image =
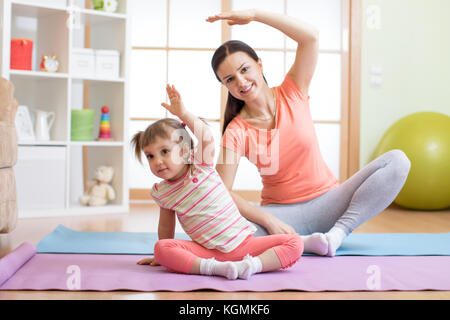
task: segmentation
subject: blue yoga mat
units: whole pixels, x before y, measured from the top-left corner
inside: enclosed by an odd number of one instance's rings
[[[85,232],[72,230],[60,224],[54,231],[45,237],[37,244],[37,253],[67,253],[90,254],[122,254],[141,255],[153,254],[154,245],[158,240],[158,234],[154,232]],[[175,233],[175,239],[190,239],[185,233]]]
[[[55,230],[40,241],[37,247],[37,253],[68,253],[91,254],[123,254],[144,255],[153,254],[154,244],[159,240],[156,232],[89,232],[75,231],[60,225]],[[421,233],[369,234],[361,234],[355,233],[348,236],[336,253],[337,256],[352,256],[356,255],[371,256],[450,256],[450,233],[431,234]],[[185,233],[176,233],[175,239],[190,239]]]
[[[343,256],[361,255],[366,256],[450,256],[450,233],[441,233],[437,234],[425,233],[397,233],[375,234],[365,234],[355,233],[349,235],[344,241],[338,250],[336,255]]]

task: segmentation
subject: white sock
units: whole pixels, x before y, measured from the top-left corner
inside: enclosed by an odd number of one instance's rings
[[[325,234],[326,237],[328,242],[328,249],[327,256],[331,257],[335,256],[337,249],[341,246],[342,242],[347,235],[343,229],[337,227],[333,227],[330,231]]]
[[[221,262],[222,261],[217,261],[213,258],[208,259],[201,259],[200,264],[200,274],[205,275],[217,275],[225,277],[230,280],[235,280],[238,276],[238,271],[236,266],[233,262],[229,261]]]
[[[248,254],[248,255],[244,257],[244,259],[238,262],[234,262],[237,267],[238,273],[238,277],[241,279],[245,279],[245,280],[249,279],[252,275],[256,273],[260,273],[262,270],[262,264],[261,260],[257,257],[253,257]]]
[[[327,255],[328,251],[328,241],[324,233],[314,233],[311,235],[305,236],[301,236],[302,239],[304,244],[304,251],[310,253],[314,253],[318,255],[324,256]]]

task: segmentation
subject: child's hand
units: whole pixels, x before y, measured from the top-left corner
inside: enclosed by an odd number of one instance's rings
[[[159,266],[159,265],[154,258],[145,258],[137,262],[137,264],[142,265]]]
[[[170,105],[165,103],[160,104],[175,116],[179,118],[183,116],[186,111],[186,110],[182,101],[180,93],[175,89],[174,85],[170,85],[168,84],[166,88],[167,93],[170,101]]]

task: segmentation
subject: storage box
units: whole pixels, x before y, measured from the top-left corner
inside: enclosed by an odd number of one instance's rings
[[[71,65],[71,73],[76,76],[89,77],[95,77],[95,50],[88,48],[75,48],[72,50]]]
[[[113,50],[96,50],[95,54],[96,58],[96,77],[101,78],[119,78],[120,62],[120,55],[119,51]]]
[[[32,62],[33,40],[21,38],[19,39],[11,39],[10,62],[10,68],[17,70],[32,70]]]
[[[65,171],[66,159],[66,147],[56,146],[52,147],[44,146],[20,146],[18,149],[18,161],[14,169],[16,179],[17,191],[17,198],[19,210],[36,209],[46,209],[65,208],[66,175]]]

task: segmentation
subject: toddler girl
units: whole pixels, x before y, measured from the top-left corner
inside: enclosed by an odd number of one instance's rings
[[[240,214],[228,191],[213,166],[214,148],[213,137],[207,125],[184,107],[179,93],[174,86],[168,85],[166,89],[170,100],[170,105],[162,103],[163,107],[184,122],[168,118],[160,120],[151,125],[143,132],[139,132],[134,135],[132,142],[136,156],[141,162],[141,152],[145,154],[152,173],[164,180],[154,185],[150,193],[160,208],[160,216],[158,230],[159,240],[154,247],[154,258],[141,259],[138,264],[162,265],[171,271],[189,274],[216,275],[232,279],[248,279],[252,274],[287,268],[299,260],[303,251],[303,243],[299,235],[285,234],[257,237],[253,237],[256,228]],[[175,214],[183,228],[193,241],[173,239],[175,228]],[[194,134],[199,144],[195,153],[192,139],[185,127],[186,125]]]

